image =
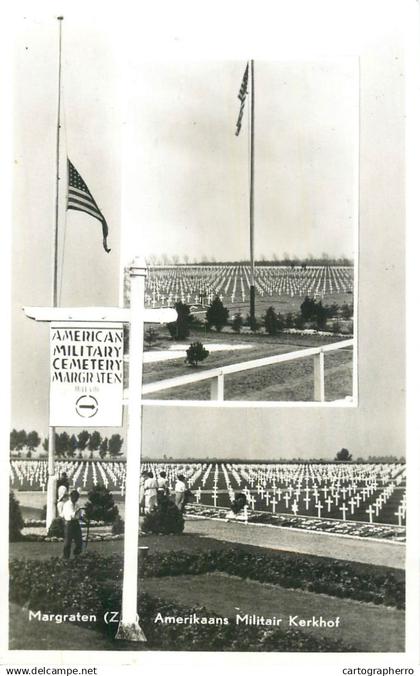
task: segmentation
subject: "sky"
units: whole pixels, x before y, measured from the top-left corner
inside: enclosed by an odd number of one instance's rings
[[[240,105],[237,97],[245,66],[245,61],[142,62],[132,54],[127,78],[128,114],[125,157],[129,220],[122,233],[122,251],[125,259],[134,248],[148,255],[177,254],[180,258],[230,260],[249,259],[249,95],[246,102],[242,127],[239,137],[234,134]],[[255,61],[255,257],[319,256],[324,252],[335,257],[354,255],[354,229],[356,220],[355,185],[357,178],[358,61],[354,58],[325,58],[312,60]]]

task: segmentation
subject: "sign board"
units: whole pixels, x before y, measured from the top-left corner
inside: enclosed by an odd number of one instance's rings
[[[50,325],[50,426],[95,427],[122,426],[123,366],[123,329],[121,324],[84,324],[72,322],[62,322]]]

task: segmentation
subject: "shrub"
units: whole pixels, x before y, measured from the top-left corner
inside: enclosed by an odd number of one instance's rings
[[[242,316],[240,313],[236,313],[232,321],[232,328],[234,332],[239,334],[243,326],[243,321]]]
[[[175,340],[183,340],[189,336],[191,325],[194,317],[190,313],[190,307],[182,302],[178,302],[174,305],[177,312],[177,318],[175,322],[169,323],[168,322],[167,327],[171,336]]]
[[[174,503],[166,496],[162,496],[156,507],[150,512],[146,514],[143,522],[142,529],[145,532],[167,534],[179,534],[183,532],[184,528],[184,519],[180,511]]]
[[[114,499],[110,491],[103,486],[97,485],[88,493],[88,501],[85,506],[85,515],[88,520],[104,521],[106,523],[113,523],[119,513],[118,508],[114,503]]]
[[[24,526],[24,521],[21,513],[20,504],[16,498],[12,490],[9,494],[9,541],[14,542],[22,539],[21,531]]]
[[[51,537],[64,538],[64,521],[61,517],[57,517],[52,521],[48,530],[47,537]]]
[[[187,363],[193,366],[197,366],[199,362],[203,361],[209,356],[209,352],[203,345],[200,341],[196,341],[190,345],[186,352],[186,363]]]
[[[206,313],[206,319],[209,327],[215,326],[216,330],[220,332],[224,325],[225,326],[228,320],[229,311],[223,304],[218,295],[214,300],[213,300]]]
[[[263,319],[266,332],[270,335],[276,335],[279,330],[279,323],[277,314],[271,305],[266,311]]]
[[[117,515],[112,525],[112,534],[115,535],[123,534],[124,532],[125,527],[124,520],[119,516],[121,515]]]
[[[237,514],[244,508],[247,503],[247,499],[244,493],[236,493],[233,501],[231,505],[232,513]]]

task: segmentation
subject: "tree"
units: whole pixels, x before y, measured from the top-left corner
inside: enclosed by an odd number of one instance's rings
[[[351,461],[352,457],[352,456],[348,450],[349,449],[343,448],[336,454],[335,460],[340,462],[345,461]]]
[[[316,305],[315,310],[316,316],[316,320],[317,328],[319,329],[323,329],[325,328],[328,315],[328,309],[323,306],[322,301],[319,301]]]
[[[24,523],[21,512],[19,501],[16,499],[13,491],[11,491],[9,495],[9,541],[12,542],[18,541],[21,537],[21,531],[24,527]]]
[[[300,310],[302,319],[306,322],[312,320],[317,315],[316,308],[316,304],[313,298],[309,298],[309,296],[306,296],[303,302],[300,306]]]
[[[108,447],[109,454],[114,457],[116,457],[123,454],[121,449],[123,444],[123,440],[119,434],[113,434],[109,440]]]
[[[85,450],[86,447],[90,436],[89,432],[87,430],[83,430],[83,431],[79,433],[77,437],[78,439],[78,449],[81,451]]]
[[[150,327],[145,331],[144,338],[145,340],[149,347],[150,346],[156,342],[159,337],[159,333],[158,332],[155,328],[151,327]]]
[[[178,314],[176,322],[167,323],[167,327],[172,338],[176,340],[183,340],[189,336],[191,326],[193,319],[192,315],[190,313],[190,307],[180,301],[175,304],[175,308]]]
[[[43,449],[48,452],[49,446],[49,441],[48,437],[45,437],[43,442],[42,445]]]
[[[199,364],[197,363],[203,361],[209,356],[209,352],[203,345],[200,341],[196,341],[190,345],[186,352],[186,362],[191,365],[195,367]]]
[[[15,429],[13,429],[10,434],[10,450],[14,450],[21,451],[27,444],[27,434],[25,430],[18,431]]]
[[[35,431],[31,431],[27,436],[27,445],[29,449],[31,452],[35,450],[40,444],[41,440],[37,432]]]
[[[206,315],[206,319],[209,327],[215,326],[216,330],[219,331],[226,325],[228,318],[229,314],[229,310],[225,307],[219,297],[220,296],[216,296],[212,302],[207,310]]]
[[[114,503],[114,499],[110,491],[105,486],[95,485],[88,494],[88,500],[85,506],[85,515],[88,520],[103,521],[106,523],[111,523],[115,520],[119,513],[118,508]]]
[[[91,452],[93,458],[93,452],[98,450],[102,440],[101,434],[97,431],[94,431],[90,436],[90,438],[88,444],[88,448]]]
[[[239,334],[243,326],[243,321],[242,316],[240,313],[236,313],[232,321],[232,328],[234,332]]]
[[[271,305],[266,311],[265,315],[263,319],[266,332],[271,335],[276,335],[279,329],[279,324],[278,317],[274,309]]]
[[[106,436],[102,441],[100,445],[99,456],[100,454],[101,459],[102,459],[107,455],[108,451],[108,443],[109,445],[108,439]]]
[[[77,437],[73,433],[70,438],[69,443],[67,450],[67,453],[68,457],[72,458],[75,456],[76,450],[78,446],[78,442]]]
[[[344,303],[341,307],[342,318],[347,320],[352,318],[353,316],[353,307],[352,303],[351,305]]]
[[[17,450],[18,438],[18,433],[16,429],[13,429],[10,433],[10,451]]]
[[[56,445],[56,449],[55,449],[57,456],[62,456],[67,453],[70,446],[70,437],[67,432],[63,431],[60,435],[56,434],[55,441]]]

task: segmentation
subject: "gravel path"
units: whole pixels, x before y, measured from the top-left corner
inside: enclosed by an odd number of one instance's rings
[[[290,528],[272,527],[263,525],[245,524],[203,519],[187,519],[185,525],[185,532],[226,541],[252,545],[272,549],[330,557],[339,559],[403,569],[405,565],[405,545],[383,541],[362,539],[346,536],[339,536],[326,533],[307,532],[295,530]]]

